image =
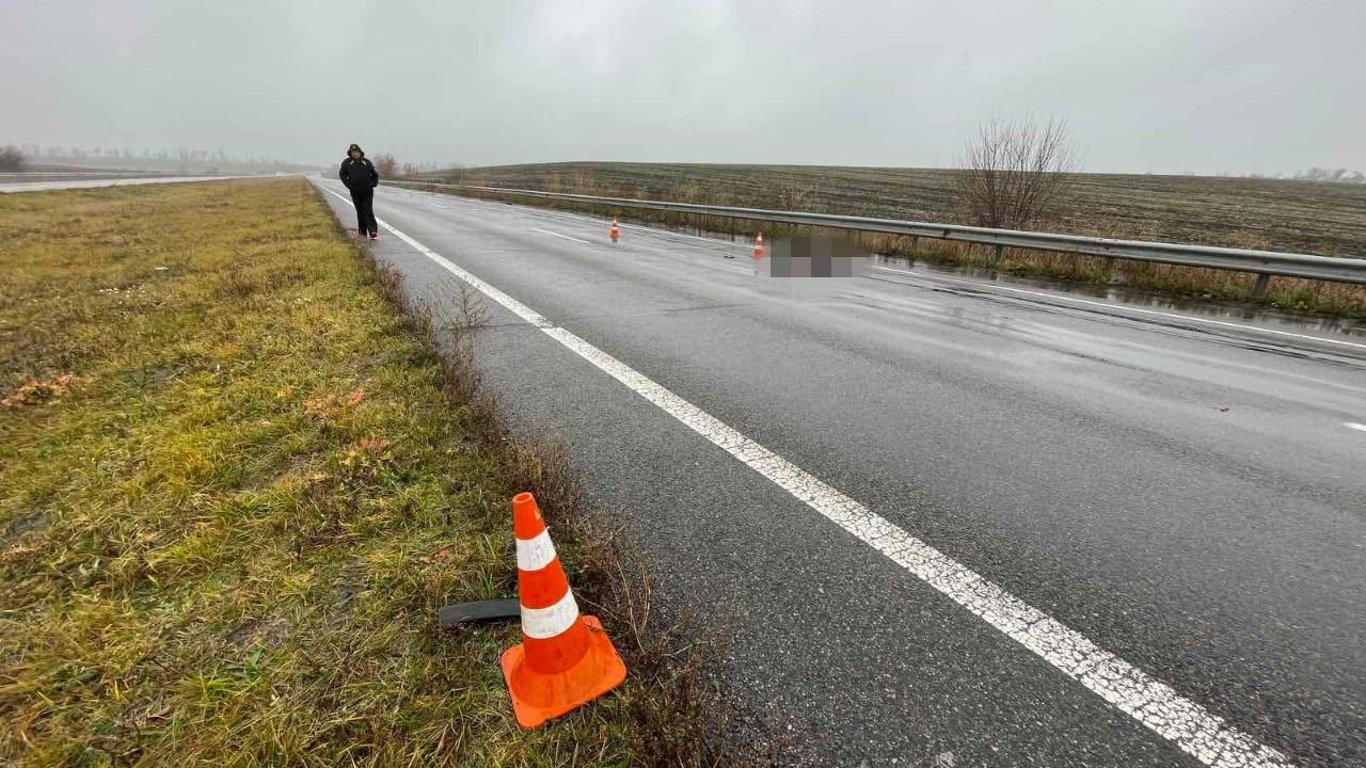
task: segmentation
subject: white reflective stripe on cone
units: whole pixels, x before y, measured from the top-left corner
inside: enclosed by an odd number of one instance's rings
[[[543,529],[538,535],[528,540],[516,539],[517,566],[521,571],[537,571],[543,569],[555,559],[556,555],[554,547],[547,530]]]
[[[579,617],[579,611],[571,591],[567,591],[564,597],[553,605],[543,608],[528,608],[524,604],[521,608],[522,629],[525,636],[537,639],[548,639],[559,635],[569,629]]]

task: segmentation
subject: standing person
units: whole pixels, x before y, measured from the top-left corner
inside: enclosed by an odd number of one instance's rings
[[[348,150],[348,157],[342,162],[339,172],[339,178],[348,189],[358,216],[358,229],[360,236],[375,240],[379,239],[379,229],[373,210],[374,188],[378,185],[379,177],[377,170],[358,145],[353,143]]]

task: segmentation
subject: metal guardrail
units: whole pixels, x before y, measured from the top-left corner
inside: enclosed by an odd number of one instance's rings
[[[427,182],[389,182],[396,184],[558,200],[621,208],[658,210],[709,215],[741,220],[824,227],[992,245],[999,263],[1004,248],[1009,247],[1252,273],[1259,275],[1254,291],[1261,296],[1271,275],[1366,285],[1366,258],[1349,258],[1209,246],[1140,241],[840,215],[694,204]]]

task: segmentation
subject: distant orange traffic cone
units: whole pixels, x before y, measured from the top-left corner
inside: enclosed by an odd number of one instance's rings
[[[758,260],[764,258],[764,246],[762,232],[757,232],[752,257],[753,259]]]
[[[614,216],[610,230],[610,238],[613,243],[617,243],[620,235],[617,219]]]
[[[506,650],[500,660],[517,721],[524,728],[532,728],[578,707],[622,684],[627,670],[597,618],[581,616],[533,495],[525,492],[517,494],[512,501],[518,565],[518,586],[524,642]]]

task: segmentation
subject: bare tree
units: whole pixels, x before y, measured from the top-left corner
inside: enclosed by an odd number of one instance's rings
[[[398,163],[392,154],[383,154],[375,157],[374,162],[375,167],[381,178],[387,178],[397,175],[398,167]]]
[[[10,145],[0,148],[0,171],[7,171],[12,172],[21,170],[23,166],[25,158],[23,154],[18,147]]]
[[[963,170],[957,175],[959,204],[970,224],[987,227],[1025,229],[1056,219],[1061,204],[1072,186],[1078,163],[1067,134],[1065,122],[1051,119],[1042,125],[1031,117],[1016,122],[993,120],[982,127],[977,138],[967,145],[962,162]]]
[[[1360,182],[1366,179],[1360,171],[1352,172],[1345,168],[1333,169],[1315,166],[1306,170],[1299,171],[1292,176],[1292,179],[1323,182]]]

